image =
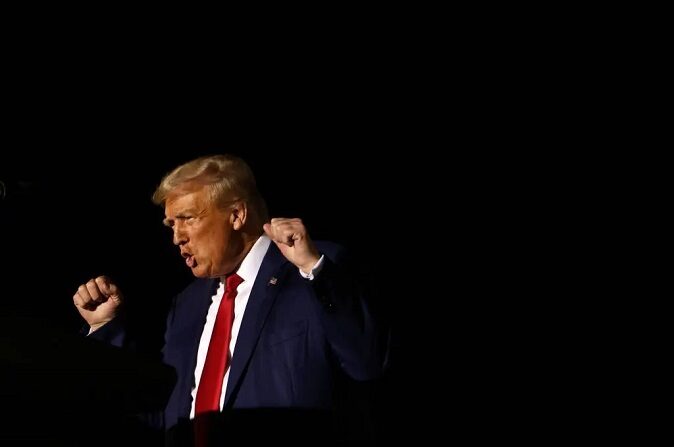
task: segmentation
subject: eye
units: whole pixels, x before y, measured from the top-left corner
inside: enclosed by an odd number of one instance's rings
[[[197,217],[195,216],[189,215],[185,215],[183,216],[179,216],[175,219],[186,225],[191,225],[195,223],[197,219]]]

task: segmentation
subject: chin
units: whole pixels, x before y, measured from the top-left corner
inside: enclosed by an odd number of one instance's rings
[[[205,278],[209,277],[209,275],[201,269],[197,268],[192,269],[192,273],[195,277],[200,278]]]

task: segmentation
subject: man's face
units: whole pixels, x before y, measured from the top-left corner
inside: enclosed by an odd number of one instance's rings
[[[165,215],[164,224],[173,229],[173,243],[179,246],[181,254],[185,260],[186,265],[191,269],[194,276],[201,278],[210,277],[220,277],[232,271],[235,248],[232,243],[233,233],[231,211],[219,209],[209,202],[206,188],[202,188],[197,191],[171,195],[167,199],[165,205]]]

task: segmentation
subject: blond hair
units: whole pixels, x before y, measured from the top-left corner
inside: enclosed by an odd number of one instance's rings
[[[266,203],[258,191],[253,172],[245,161],[238,157],[228,154],[221,155],[203,156],[178,166],[164,177],[152,196],[153,203],[164,206],[168,194],[192,191],[200,187],[207,187],[210,199],[216,205],[224,208],[233,201],[240,200],[246,202],[253,213],[257,218],[264,222],[268,220]]]

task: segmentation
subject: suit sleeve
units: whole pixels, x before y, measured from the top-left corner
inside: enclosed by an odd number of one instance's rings
[[[131,382],[131,390],[119,391],[124,393],[129,402],[128,407],[133,418],[128,421],[136,421],[137,425],[133,426],[134,431],[154,441],[163,430],[164,425],[162,409],[172,390],[176,379],[175,370],[159,361],[156,354],[148,350],[144,342],[138,341],[134,335],[136,331],[131,328],[128,319],[120,315],[86,337],[117,348],[123,348],[119,352],[110,351],[128,363],[137,379],[135,382]],[[82,329],[82,334],[87,335],[88,326]],[[123,351],[128,354],[122,355]]]
[[[124,347],[127,340],[127,332],[123,317],[120,316],[115,318],[102,326],[97,330],[88,335],[89,338],[100,341],[113,346],[120,347]],[[85,336],[89,331],[89,327],[87,326],[81,330]]]
[[[364,279],[355,273],[355,269],[342,257],[326,256],[324,267],[315,280],[310,281],[317,298],[320,317],[331,348],[344,372],[354,380],[370,380],[378,378],[384,371],[388,363],[389,339],[389,327],[384,315],[376,306],[375,294]]]

